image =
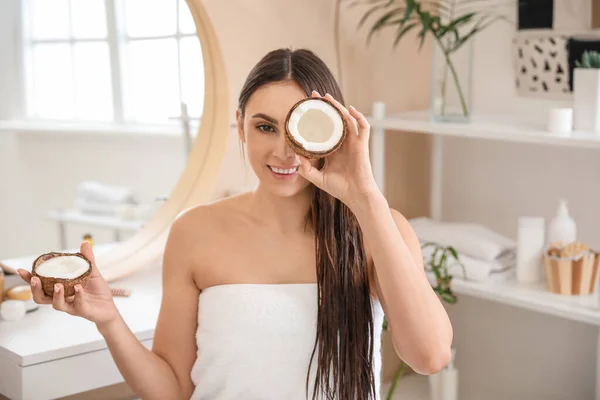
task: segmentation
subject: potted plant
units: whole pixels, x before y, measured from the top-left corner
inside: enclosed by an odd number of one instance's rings
[[[422,250],[428,247],[433,247],[433,251],[432,255],[424,260],[426,271],[432,272],[435,278],[435,285],[433,289],[440,297],[444,301],[449,304],[453,304],[457,302],[457,297],[452,290],[452,280],[453,276],[449,270],[455,263],[459,265],[463,272],[463,277],[466,278],[466,272],[457,252],[452,246],[444,246],[434,242],[426,242],[421,246]],[[386,400],[391,400],[405,369],[406,365],[402,360],[395,374],[390,387],[386,395]],[[387,330],[388,325],[385,317],[383,323],[383,331]]]
[[[466,45],[470,45],[476,34],[482,31],[498,20],[507,19],[501,15],[494,15],[494,4],[486,2],[483,6],[479,0],[406,0],[401,2],[394,0],[355,0],[353,4],[364,3],[369,7],[358,23],[359,30],[373,14],[380,13],[368,32],[367,45],[374,34],[385,28],[395,28],[396,32],[393,47],[395,48],[404,36],[411,31],[417,31],[420,51],[428,34],[432,37],[439,53],[433,55],[434,65],[432,69],[432,89],[431,110],[433,119],[467,121],[470,117],[470,87],[465,90],[461,81],[466,80],[469,84],[471,77],[471,65],[470,54],[464,55],[458,52]],[[458,111],[450,111],[448,105],[450,99],[457,99]],[[462,74],[457,65],[465,65],[466,70]],[[463,62],[466,57],[467,63]]]
[[[600,132],[600,53],[593,51],[585,51],[580,60],[576,60],[573,75],[573,127],[575,131],[581,131]]]

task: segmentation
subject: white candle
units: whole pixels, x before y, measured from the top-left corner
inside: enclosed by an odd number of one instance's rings
[[[541,281],[542,273],[542,256],[544,248],[545,238],[545,220],[541,217],[520,217],[518,221],[517,246],[517,278],[518,282],[537,283]]]
[[[372,104],[372,114],[373,118],[379,119],[383,119],[385,116],[385,103],[383,102],[377,101]]]
[[[573,119],[573,108],[554,108],[549,111],[547,126],[547,130],[550,132],[565,135],[572,131]]]

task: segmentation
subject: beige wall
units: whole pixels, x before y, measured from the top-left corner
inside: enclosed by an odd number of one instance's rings
[[[338,64],[335,56],[334,27],[335,1],[310,0],[296,1],[265,0],[250,2],[242,0],[232,0],[225,4],[218,0],[205,0],[204,4],[216,28],[226,62],[230,84],[232,120],[238,94],[247,74],[255,63],[270,50],[279,47],[310,48],[323,58],[338,78]],[[369,114],[371,105],[375,101],[385,101],[389,112],[426,107],[429,93],[428,78],[429,68],[428,45],[424,46],[422,55],[413,53],[414,41],[406,40],[393,52],[390,32],[384,32],[367,47],[365,41],[366,29],[357,30],[357,24],[365,8],[348,8],[348,2],[343,2],[340,35],[342,77],[340,81],[347,103],[352,104],[365,114]],[[417,153],[407,151],[414,144],[422,148],[428,140],[422,136],[406,138],[394,135],[389,137],[386,153],[389,165],[395,170],[407,171],[409,164],[416,172],[425,166],[427,160],[420,160]],[[241,167],[235,132],[231,131],[231,143],[222,179],[248,184],[253,183],[253,173],[241,174],[237,168],[228,168],[234,165]],[[390,201],[393,206],[413,212],[404,196],[404,181],[416,182],[422,192],[418,177],[423,175],[415,173],[398,184],[392,179],[387,182]],[[418,163],[408,163],[408,157]]]

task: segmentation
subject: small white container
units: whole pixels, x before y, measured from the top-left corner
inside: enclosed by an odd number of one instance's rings
[[[18,320],[24,317],[26,313],[26,306],[25,301],[21,300],[4,300],[0,305],[0,317],[4,320],[9,321],[13,321]]]
[[[572,130],[573,118],[573,109],[569,108],[554,108],[549,111],[547,126],[547,129],[549,132],[559,134],[563,136],[567,136]]]
[[[517,281],[525,283],[540,283],[542,276],[542,259],[545,243],[545,220],[541,217],[519,217],[518,222],[517,245]]]

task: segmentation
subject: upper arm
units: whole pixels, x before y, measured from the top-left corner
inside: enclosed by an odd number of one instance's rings
[[[193,278],[192,235],[188,233],[190,224],[186,224],[186,215],[182,214],[176,219],[170,229],[163,257],[162,289],[163,287],[161,307],[153,342],[153,352],[162,357],[170,366],[177,378],[181,392],[183,398],[189,398],[194,390],[194,386],[190,376],[191,370],[197,354],[197,348],[195,340],[195,334],[197,326],[197,316],[199,291]]]

